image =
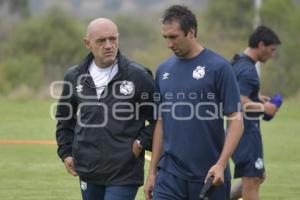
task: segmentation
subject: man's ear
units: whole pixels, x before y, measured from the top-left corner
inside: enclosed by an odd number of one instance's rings
[[[89,45],[90,41],[90,39],[89,41],[87,37],[86,37],[82,40],[84,40],[85,47],[88,49],[90,49],[90,43]]]
[[[195,37],[195,29],[191,28],[188,32],[188,35],[190,39],[196,38]]]
[[[265,48],[266,46],[263,41],[260,41],[258,44],[258,48],[261,49]]]

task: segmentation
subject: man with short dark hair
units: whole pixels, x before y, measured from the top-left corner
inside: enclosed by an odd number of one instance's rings
[[[272,57],[273,57],[279,44],[281,43],[277,35],[269,28],[265,26],[259,26],[251,35],[249,39],[248,46],[243,53],[235,56],[232,62],[234,71],[238,81],[241,97],[241,102],[244,107],[244,132],[239,144],[232,157],[235,164],[235,172],[234,177],[242,177],[242,196],[244,200],[257,200],[259,197],[259,191],[260,185],[263,181],[265,176],[265,172],[263,154],[263,147],[260,129],[260,123],[259,116],[263,113],[269,116],[274,116],[278,108],[270,101],[270,97],[266,96],[260,95],[260,80],[255,66],[256,62],[265,62]],[[232,197],[232,199],[236,199],[239,197]]]
[[[186,6],[175,5],[167,9],[162,16],[162,35],[166,41],[167,47],[173,51],[174,55],[158,66],[155,80],[157,92],[161,95],[159,106],[159,116],[154,133],[152,155],[148,179],[144,188],[146,199],[163,200],[191,200],[198,199],[200,191],[208,177],[213,176],[213,182],[214,188],[207,193],[208,198],[214,200],[228,200],[230,191],[230,175],[228,161],[241,136],[243,128],[242,118],[239,106],[239,93],[237,84],[229,62],[219,55],[211,50],[203,47],[197,40],[197,22],[196,17]],[[225,135],[223,115],[228,116],[229,124],[227,135]]]
[[[84,41],[86,47],[90,52],[86,58],[79,64],[69,69],[65,76],[62,94],[58,104],[56,116],[58,120],[56,134],[58,146],[58,155],[63,161],[68,172],[74,176],[79,175],[81,191],[83,200],[134,200],[138,189],[144,183],[144,149],[151,150],[153,127],[154,129],[153,103],[154,81],[146,68],[130,60],[119,51],[119,35],[117,26],[111,20],[104,18],[98,18],[89,23]]]

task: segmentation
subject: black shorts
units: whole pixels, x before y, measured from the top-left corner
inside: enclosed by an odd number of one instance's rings
[[[263,156],[263,149],[262,138],[259,130],[255,130],[254,128],[251,132],[249,131],[245,131],[232,157],[235,165],[234,176],[234,178],[243,177],[263,177],[264,175],[265,170]]]

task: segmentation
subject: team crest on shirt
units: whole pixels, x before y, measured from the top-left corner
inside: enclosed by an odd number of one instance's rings
[[[255,168],[259,170],[263,169],[264,165],[263,160],[262,158],[258,158],[255,163]]]
[[[125,95],[133,94],[132,93],[134,89],[134,85],[133,82],[129,81],[125,81],[127,80],[123,81],[121,85],[120,86],[120,93],[124,94]]]
[[[205,67],[203,66],[197,66],[195,70],[193,72],[193,78],[198,79],[196,80],[203,78],[205,75]]]

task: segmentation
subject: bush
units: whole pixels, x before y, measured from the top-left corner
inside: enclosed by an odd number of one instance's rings
[[[18,86],[25,85],[33,89],[38,89],[43,83],[43,72],[42,63],[39,57],[35,55],[26,54],[16,57],[11,57],[5,60],[0,66],[2,73],[0,89],[0,92],[5,94],[12,90],[16,89]]]

